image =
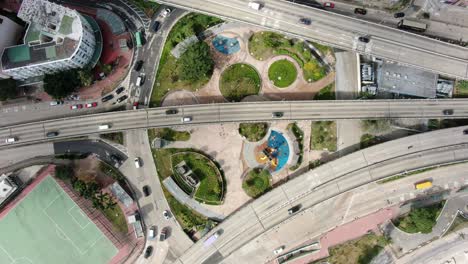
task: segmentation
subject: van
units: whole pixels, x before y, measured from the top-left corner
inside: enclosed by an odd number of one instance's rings
[[[111,127],[107,124],[101,124],[103,125],[99,125],[98,129],[99,127],[99,130],[105,130],[110,128]]]
[[[6,138],[5,142],[8,143],[13,143],[17,141],[17,138],[15,137],[8,137],[10,138]]]

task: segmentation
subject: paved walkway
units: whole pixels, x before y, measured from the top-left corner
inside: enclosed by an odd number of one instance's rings
[[[225,216],[216,213],[202,206],[200,203],[193,199],[188,195],[181,189],[179,187],[170,176],[163,181],[164,185],[169,192],[181,203],[191,208],[200,214],[211,219],[218,221],[224,220]]]
[[[386,227],[386,232],[388,232],[395,246],[402,250],[398,253],[404,254],[411,251],[419,246],[441,237],[446,232],[458,213],[458,210],[463,210],[467,203],[468,194],[463,194],[451,199],[447,200],[445,205],[438,218],[436,224],[433,228],[431,233],[427,234],[411,234],[404,232],[397,228],[390,222]]]

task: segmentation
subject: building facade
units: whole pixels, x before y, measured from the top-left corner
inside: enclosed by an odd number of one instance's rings
[[[93,56],[96,45],[95,35],[91,26],[87,19],[74,10],[43,0],[23,0],[22,4],[18,13],[18,17],[27,22],[29,25],[25,35],[23,44],[9,47],[4,49],[1,58],[2,68],[3,72],[9,75],[14,79],[19,80],[25,80],[29,78],[74,68],[82,68],[88,64]]]
[[[1,52],[7,47],[14,45],[18,42],[20,37],[23,30],[23,27],[14,21],[7,17],[2,15],[0,15],[0,52]],[[4,74],[0,71],[0,78],[9,78],[9,76]]]

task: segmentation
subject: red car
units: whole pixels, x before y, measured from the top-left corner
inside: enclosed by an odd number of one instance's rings
[[[84,106],[87,108],[97,107],[98,103],[96,102],[91,102],[93,103],[88,103]]]
[[[323,5],[324,7],[329,8],[334,8],[334,3],[329,2],[325,2]]]
[[[78,105],[74,105],[70,106],[70,109],[73,110],[79,109],[83,108],[83,105],[81,104],[76,104]]]

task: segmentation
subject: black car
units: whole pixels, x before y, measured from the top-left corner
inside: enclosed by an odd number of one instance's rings
[[[463,134],[467,135],[468,133],[468,129],[464,129],[466,130],[463,130]]]
[[[142,67],[144,62],[142,61],[144,60],[141,60],[137,61],[134,67],[135,72],[136,71],[140,71]]]
[[[120,87],[116,90],[116,94],[118,94],[122,93],[125,89],[124,87]]]
[[[153,250],[153,247],[152,246],[148,246],[145,251],[144,256],[145,258],[149,258],[152,254]]]
[[[355,15],[356,14],[366,15],[367,14],[367,10],[362,8],[355,8],[354,11]]]
[[[301,18],[299,21],[300,23],[306,25],[310,25],[311,24],[311,20],[307,18]]]
[[[148,185],[144,185],[142,189],[145,196],[146,197],[150,195],[151,194],[150,189]]]
[[[169,115],[177,114],[178,112],[178,110],[176,109],[168,109],[167,111],[166,109],[166,114]]]
[[[103,101],[101,102],[106,102],[114,98],[114,95],[110,94],[106,96],[101,99]]]
[[[155,31],[155,33],[159,30],[160,24],[160,22],[156,21],[153,23],[152,29],[154,33]]]
[[[300,203],[299,205],[297,205],[293,207],[288,210],[289,215],[291,215],[299,211],[301,207]]]
[[[116,100],[117,102],[118,103],[119,103],[127,99],[128,97],[129,96],[125,95],[120,97]]]
[[[282,112],[273,112],[272,115],[272,117],[276,118],[280,118],[283,117],[284,113]]]
[[[50,131],[52,132],[49,132],[45,135],[48,137],[55,137],[59,135],[59,132],[55,131]]]
[[[454,112],[453,109],[445,109],[444,111],[443,109],[443,114],[446,115],[453,115]]]
[[[169,227],[164,227],[161,231],[159,240],[162,241],[163,241],[167,238],[168,228]]]
[[[397,12],[399,13],[395,13],[394,16],[396,18],[401,18],[405,16],[405,13],[403,12]]]
[[[359,37],[358,40],[362,42],[367,43],[370,41],[368,37]]]

